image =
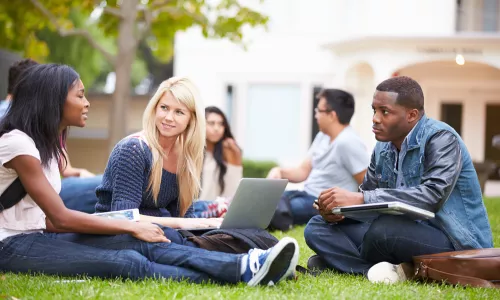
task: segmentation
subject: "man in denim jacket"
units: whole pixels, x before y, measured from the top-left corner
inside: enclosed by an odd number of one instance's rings
[[[390,283],[405,280],[409,275],[410,267],[407,263],[412,262],[412,256],[450,251],[493,247],[492,235],[477,176],[467,149],[459,135],[448,124],[425,117],[424,98],[420,85],[413,79],[403,76],[388,79],[378,85],[373,98],[373,131],[378,142],[373,152],[370,164],[359,192],[350,192],[334,187],[320,193],[318,209],[321,215],[311,219],[305,230],[305,238],[308,246],[318,254],[310,258],[308,264],[309,268],[332,268],[341,272],[367,275],[370,281]],[[330,213],[334,207],[391,201],[398,201],[434,212],[436,217],[428,221],[416,221],[404,216],[382,215],[368,222],[360,222]]]

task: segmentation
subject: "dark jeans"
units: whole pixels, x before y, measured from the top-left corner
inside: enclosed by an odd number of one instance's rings
[[[190,247],[198,247],[196,244],[190,241],[186,238],[178,231],[169,227],[162,226],[157,224],[159,226],[163,229],[165,236],[173,243]]]
[[[307,224],[310,219],[314,216],[318,215],[318,211],[313,207],[314,200],[318,198],[303,191],[295,190],[290,190],[283,193],[282,197],[287,197],[289,200],[294,225],[298,225]]]
[[[138,240],[129,235],[121,235],[111,236],[69,233],[34,233],[30,234],[22,234],[10,237],[0,242],[0,271],[44,273],[51,275],[73,276],[84,274],[101,278],[118,277],[134,279],[151,278],[164,278],[176,280],[185,279],[192,282],[204,282],[209,280],[227,283],[235,283],[240,281],[240,267],[241,255],[236,255],[216,252],[170,243],[149,243]]]
[[[341,272],[360,274],[366,274],[369,268],[375,264],[384,261],[394,264],[412,261],[412,256],[451,251],[455,250],[448,238],[442,231],[426,222],[414,221],[404,216],[382,215],[370,224],[347,219],[337,223],[328,223],[320,216],[313,217],[306,226],[304,233],[306,244],[324,260],[327,266]]]
[[[95,206],[98,200],[95,191],[96,187],[101,183],[103,175],[98,175],[96,176],[87,178],[71,177],[63,178],[61,182],[61,189],[60,196],[65,204],[66,207],[70,209],[88,213],[95,213]]]

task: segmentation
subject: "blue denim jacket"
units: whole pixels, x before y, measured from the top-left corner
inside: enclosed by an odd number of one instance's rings
[[[437,216],[429,222],[442,230],[449,238],[456,250],[460,250],[493,247],[492,235],[477,175],[467,148],[455,130],[445,123],[428,118],[424,115],[407,137],[407,147],[402,147],[402,151],[406,151],[403,161],[399,163],[400,170],[395,170],[396,154],[390,142],[378,142],[373,153],[370,165],[360,189],[363,193],[365,203],[399,201],[435,212]],[[401,184],[397,186],[398,171],[404,175]]]

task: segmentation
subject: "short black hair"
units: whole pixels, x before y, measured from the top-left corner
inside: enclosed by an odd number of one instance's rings
[[[378,85],[376,88],[377,91],[386,92],[393,92],[398,94],[396,101],[397,104],[406,107],[406,108],[417,109],[420,111],[424,111],[424,97],[422,89],[418,82],[411,78],[406,76],[399,76],[397,77],[389,78]]]
[[[8,91],[7,89],[8,94],[12,94],[13,90],[19,79],[21,74],[27,69],[33,66],[38,64],[37,62],[33,60],[28,58],[29,59],[24,59],[16,62],[10,66],[9,70],[8,79]]]
[[[354,108],[355,104],[354,97],[349,93],[345,91],[337,89],[323,89],[317,94],[317,99],[325,98],[328,108],[336,112],[339,122],[344,125],[348,125],[354,113]]]
[[[6,114],[0,122],[0,136],[15,129],[20,130],[32,138],[40,154],[41,162],[43,166],[48,166],[51,160],[61,157],[66,160],[62,147],[65,142],[66,132],[64,129],[61,136],[60,127],[65,103],[70,89],[76,84],[79,77],[78,73],[70,67],[65,65],[51,64],[39,64],[31,67],[22,73],[13,91],[10,107]]]

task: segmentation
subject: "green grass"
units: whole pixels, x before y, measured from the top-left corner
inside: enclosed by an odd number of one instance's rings
[[[360,276],[342,275],[331,273],[325,273],[317,277],[302,275],[295,281],[284,282],[274,287],[268,287],[248,288],[243,284],[222,286],[214,284],[205,284],[201,285],[177,282],[148,280],[137,282],[117,280],[105,280],[91,279],[83,283],[57,283],[60,278],[48,276],[37,276],[8,274],[0,274],[0,299],[18,298],[27,299],[222,299],[341,299],[474,299],[500,299],[500,290],[472,288],[459,288],[438,284],[426,284],[411,282],[389,286],[381,284],[372,284]],[[500,245],[500,198],[485,200],[490,218],[493,232],[495,245]],[[280,232],[274,234],[279,238],[287,235],[294,237],[299,241],[301,248],[300,264],[306,266],[307,258],[314,253],[306,245],[303,238],[303,227],[284,234]]]

